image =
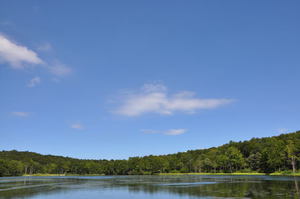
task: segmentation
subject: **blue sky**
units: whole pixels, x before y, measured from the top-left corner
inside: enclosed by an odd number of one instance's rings
[[[300,1],[294,1],[144,1],[8,1],[0,0],[0,7],[0,150],[16,149],[82,158],[98,158],[115,159],[154,154],[166,154],[221,145],[231,140],[238,141],[258,137],[270,136],[299,130],[300,92],[300,61],[299,57],[300,49]]]

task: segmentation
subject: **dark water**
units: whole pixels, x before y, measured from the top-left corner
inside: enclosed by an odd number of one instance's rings
[[[299,191],[300,177],[245,176],[207,176],[191,175],[189,176],[108,176],[86,177],[24,177],[0,178],[0,199],[63,199],[67,198],[74,199],[150,199],[181,199],[204,198],[261,198],[265,199],[272,198],[300,198]]]

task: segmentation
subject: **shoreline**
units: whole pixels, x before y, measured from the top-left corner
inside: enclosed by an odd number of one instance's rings
[[[66,176],[106,176],[103,174],[88,174],[84,175],[76,174],[45,174],[37,173],[39,174],[34,174],[28,175],[30,174],[22,175],[20,176],[27,177],[31,177],[38,176],[45,177],[49,177],[54,176],[52,177],[59,176],[63,176],[61,177]],[[16,177],[18,176],[13,176]]]
[[[277,172],[268,174],[266,173],[260,173],[256,172],[250,173],[243,173],[238,172],[234,173],[163,173],[153,174],[153,176],[158,175],[162,176],[166,176],[193,175],[213,176],[237,176],[297,176],[295,177],[300,176],[300,172],[294,173],[281,173]],[[103,174],[88,174],[84,175],[74,174],[34,174],[30,175],[26,174],[28,175],[21,175],[24,177],[52,177],[75,176],[107,176]],[[6,176],[9,177],[19,177],[17,176]],[[115,176],[113,175],[106,175],[109,176]]]
[[[256,173],[258,172],[250,173],[243,173],[238,172],[234,173],[161,173],[157,175],[161,175],[194,175],[213,175],[230,176],[238,176],[236,175],[245,176],[300,176],[300,173],[279,173],[277,172],[268,174],[266,173]]]

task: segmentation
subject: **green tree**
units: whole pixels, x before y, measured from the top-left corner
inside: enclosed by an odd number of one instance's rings
[[[298,157],[297,158],[296,147],[293,141],[292,140],[288,140],[288,142],[286,148],[287,155],[291,162],[292,168],[293,169],[293,173],[297,172],[296,171],[296,161]]]
[[[236,147],[229,147],[226,151],[225,155],[228,157],[228,164],[230,171],[231,172],[232,172],[239,169],[245,165],[245,161],[242,154],[241,153]]]
[[[250,155],[247,159],[246,161],[248,164],[251,170],[256,171],[258,171],[260,169],[261,165],[261,160],[262,156],[261,153],[257,152],[257,153],[250,154]]]

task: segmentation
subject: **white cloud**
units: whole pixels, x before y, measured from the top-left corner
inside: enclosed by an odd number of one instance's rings
[[[80,130],[84,129],[83,125],[82,125],[78,123],[74,123],[76,124],[73,124],[70,126],[71,128]]]
[[[30,80],[29,81],[27,84],[27,87],[34,87],[41,82],[41,78],[39,77],[35,77]]]
[[[50,68],[48,68],[51,73],[57,76],[61,76],[60,77],[68,75],[72,72],[72,69],[69,67],[61,63],[56,62],[56,63],[51,66],[48,67]]]
[[[185,91],[179,92],[172,95],[168,94],[167,89],[164,85],[160,84],[145,84],[139,92],[135,93],[128,93],[122,96],[121,105],[114,112],[121,115],[130,116],[138,116],[147,113],[156,113],[166,115],[171,115],[176,112],[193,113],[198,110],[207,109],[213,109],[233,102],[233,99],[209,99],[197,98],[193,92]]]
[[[20,117],[28,117],[30,114],[31,113],[25,112],[11,112],[12,115]]]
[[[18,69],[23,69],[31,65],[36,65],[41,64],[52,74],[57,77],[62,77],[67,75],[71,73],[72,71],[71,67],[65,65],[54,58],[50,59],[50,61],[45,61],[41,59],[37,53],[25,46],[20,45],[13,41],[9,39],[5,36],[0,33],[0,63],[8,63],[11,68]],[[45,42],[36,48],[40,53],[50,51],[53,49],[50,43]],[[30,85],[34,85],[28,87],[33,87],[36,84],[29,84]],[[35,83],[39,83],[38,80],[35,80]]]
[[[144,84],[142,88],[143,91],[147,93],[156,92],[163,92],[167,91],[167,87],[165,85],[157,83],[158,84]]]
[[[34,51],[31,50],[24,46],[19,45],[12,41],[8,39],[4,36],[0,34],[0,61],[8,63],[12,68],[17,69],[21,69],[25,68],[26,64],[43,64],[43,62]]]
[[[149,134],[162,134],[172,136],[183,134],[187,132],[187,129],[171,129],[163,131],[159,130],[146,129],[142,129],[144,130],[140,130],[144,133]]]
[[[167,135],[178,135],[186,133],[187,130],[185,129],[171,129],[167,131],[164,133]]]

